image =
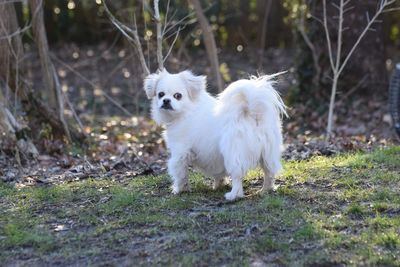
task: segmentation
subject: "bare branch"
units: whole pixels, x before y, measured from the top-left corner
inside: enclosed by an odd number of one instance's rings
[[[387,13],[395,11],[400,11],[400,7],[398,7],[396,8],[385,9],[384,11],[381,12],[383,13]]]
[[[362,79],[359,80],[357,84],[348,90],[347,93],[342,96],[341,97],[342,100],[349,99],[347,98],[351,95],[357,90],[365,84],[365,83],[368,79],[368,75],[364,75]],[[339,101],[340,103],[340,100]]]
[[[337,42],[337,46],[336,61],[335,70],[339,69],[341,56],[342,44],[342,38],[343,30],[342,32],[343,27],[343,23],[344,19],[343,16],[343,12],[345,4],[343,1],[344,0],[340,0],[339,20],[338,37]],[[351,0],[348,0],[347,3],[350,1]]]
[[[112,103],[127,115],[129,116],[133,116],[133,114],[123,107],[114,99],[108,94],[103,90],[99,88],[91,81],[73,68],[71,66],[57,58],[58,57],[53,56],[54,59],[62,65],[68,69],[73,73],[79,77],[84,81],[90,85],[94,89],[99,89],[104,97],[105,97]]]
[[[333,6],[338,10],[340,10],[340,8],[336,3],[332,2],[331,3],[332,7]]]
[[[366,14],[366,18],[368,23],[370,22],[369,12],[367,10]]]
[[[176,26],[181,25],[185,26],[189,23],[185,23],[186,19],[187,21],[189,17],[190,18],[195,15],[195,11],[191,12],[178,21],[174,23],[168,23],[170,26],[165,30],[164,35],[176,27]],[[204,8],[204,13],[205,12],[213,6],[212,4],[211,6],[205,9]]]
[[[147,55],[147,63],[146,67],[149,69],[151,69],[150,56],[150,45],[149,38],[145,38],[147,51],[146,57]],[[145,17],[146,7],[145,9],[146,1],[144,0],[142,0],[142,12],[143,18]],[[144,25],[144,35],[146,35],[147,31],[147,24],[146,19],[143,19]]]
[[[149,69],[146,63],[143,52],[136,26],[135,27],[134,29],[131,29],[115,18],[115,16],[111,13],[106,4],[106,1],[104,0],[103,3],[104,8],[107,14],[111,21],[124,36],[133,44],[137,51],[141,65],[145,75],[149,75],[150,73]],[[135,25],[136,23],[136,18],[135,20]]]
[[[170,4],[170,0],[168,0],[167,5],[165,16],[164,22],[163,35],[164,35],[166,27],[167,27],[168,20],[168,16]]]
[[[73,141],[72,140],[69,128],[67,123],[65,119],[64,112],[64,99],[57,74],[53,64],[50,65],[52,66],[50,66],[52,74],[54,78],[55,84],[55,89],[57,97],[58,106],[59,116],[60,120],[63,125],[65,132],[69,140]],[[84,133],[83,130],[82,133]]]
[[[159,10],[159,0],[154,0],[154,18],[156,22],[156,26],[157,50],[157,59],[159,71],[164,69],[163,63],[162,46],[163,33],[162,35],[162,28]]]
[[[322,20],[314,15],[312,14],[310,14],[310,17],[314,19],[314,20],[318,22],[323,26],[324,24],[323,20]]]
[[[25,32],[31,28],[31,25],[29,25],[25,26],[25,27],[14,32],[5,36],[0,36],[0,40],[8,39],[13,37],[17,35],[19,35]]]
[[[178,38],[179,34],[181,30],[181,28],[178,28],[177,32],[176,33],[175,37],[166,55],[164,58],[164,62],[165,62],[172,51],[173,48]]]
[[[347,0],[346,2],[343,2],[342,8],[343,10],[345,6],[349,4],[351,0]]]
[[[177,14],[177,10],[175,10],[173,14],[170,16],[170,20],[166,21],[165,22],[163,29],[163,35],[165,35],[165,33],[167,30],[168,26],[170,26],[174,20],[174,18],[175,18]]]
[[[0,36],[0,40],[8,39],[12,37],[16,36],[23,33],[27,31],[32,27],[31,22],[27,22],[23,28],[17,30],[12,33],[2,36]],[[3,0],[0,4],[0,5],[7,4],[11,4],[19,2],[26,2],[22,0],[11,0],[5,1]],[[32,12],[32,17],[36,16],[37,14],[40,10],[41,9],[37,8]]]
[[[326,35],[329,57],[330,62],[333,74],[333,81],[332,85],[328,117],[327,133],[327,137],[329,137],[332,131],[333,123],[333,112],[335,103],[335,99],[338,83],[339,78],[344,69],[355,50],[358,46],[361,41],[368,31],[376,31],[372,27],[373,24],[380,21],[376,19],[386,10],[387,7],[396,2],[396,0],[381,0],[378,5],[377,10],[371,19],[368,11],[366,14],[367,24],[346,56],[343,62],[341,62],[342,46],[343,42],[342,37],[343,32],[347,28],[343,29],[344,13],[349,10],[344,8],[351,0],[340,0],[339,10],[338,35],[337,44],[336,61],[334,65],[334,57],[332,51],[332,46],[329,33],[327,18],[326,4],[326,0],[323,0],[323,12],[324,28]]]
[[[355,6],[352,6],[346,9],[344,9],[343,13],[346,13],[355,8]]]
[[[305,25],[305,23],[306,11],[301,11],[300,16],[299,23],[297,23],[297,29],[300,33],[307,46],[310,50],[312,55],[314,67],[316,72],[313,79],[313,84],[316,85],[318,84],[321,74],[321,68],[319,62],[319,54],[317,51],[315,46],[310,39],[306,32]]]
[[[327,41],[329,57],[330,64],[333,71],[334,71],[335,67],[333,59],[333,55],[332,50],[330,37],[328,25],[327,18],[326,1],[327,0],[323,0],[323,23],[326,37]]]
[[[44,103],[34,92],[23,78],[19,78],[19,67],[18,65],[23,56],[21,36],[14,36],[16,37],[8,39],[8,45],[10,48],[3,47],[0,57],[15,56],[15,61],[9,66],[6,67],[13,71],[10,76],[2,71],[0,71],[0,76],[4,76],[7,83],[7,87],[15,94],[15,99],[19,98],[21,101],[22,107],[29,118],[36,118],[40,121],[45,121],[49,123],[51,127],[61,133],[62,132],[67,136],[71,136],[73,140],[82,141],[84,138],[72,125],[66,126],[66,121],[61,122],[62,118],[59,114],[54,112],[54,109],[49,107],[48,103]],[[45,47],[47,40],[41,39],[38,42],[36,39],[45,32],[43,26],[40,26],[40,17],[42,5],[42,1],[40,0],[33,2],[29,2],[31,6],[32,23],[34,32],[34,37],[39,47]],[[11,3],[6,10],[0,4],[0,11],[9,13],[9,16],[2,14],[1,18],[8,18],[9,23],[6,29],[0,30],[6,34],[6,35],[11,32],[15,32],[17,28],[17,21],[15,11],[13,6]],[[50,78],[55,80],[54,73],[54,69],[48,68]],[[48,48],[46,51],[48,57]],[[15,82],[15,86],[11,83]]]
[[[66,94],[64,94],[64,99],[65,101],[72,113],[73,118],[74,118],[78,125],[80,130],[83,134],[86,134],[84,128],[83,124],[75,110],[75,109],[69,99],[68,95]]]
[[[177,32],[173,32],[175,33],[172,33],[166,36],[164,34],[164,40],[168,40],[169,39],[173,36],[176,36]],[[187,24],[182,25],[184,26],[180,26],[178,27],[179,31],[181,31],[186,28]]]
[[[359,36],[357,40],[352,47],[350,51],[347,55],[341,66],[338,71],[339,76],[345,67],[348,61],[363,38],[368,31],[371,27],[373,23],[375,23],[377,19],[387,6],[388,6],[392,4],[397,1],[395,0],[390,0],[392,1],[384,0],[381,3],[380,7],[375,14],[368,23],[361,34]]]

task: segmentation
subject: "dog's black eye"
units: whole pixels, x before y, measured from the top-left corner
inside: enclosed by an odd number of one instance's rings
[[[175,93],[174,96],[175,99],[180,100],[182,98],[182,94],[178,93]]]
[[[158,95],[159,98],[161,98],[166,94],[163,92],[159,92]]]

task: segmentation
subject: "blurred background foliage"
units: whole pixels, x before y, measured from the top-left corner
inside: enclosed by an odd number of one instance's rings
[[[202,1],[202,5],[213,30],[218,48],[225,52],[230,51],[239,53],[248,51],[255,57],[260,56],[265,49],[273,48],[294,50],[294,61],[292,66],[296,67],[300,86],[294,92],[297,96],[299,92],[315,93],[316,88],[327,83],[327,77],[326,73],[312,84],[315,73],[310,58],[310,53],[298,31],[299,24],[304,23],[308,34],[313,42],[317,42],[320,47],[326,46],[323,32],[320,23],[315,19],[321,11],[321,1],[299,0],[286,0],[282,1],[272,0],[222,0],[218,1]],[[44,6],[45,24],[50,44],[75,43],[79,45],[88,45],[106,42],[112,43],[119,33],[111,23],[105,13],[101,0],[44,0]],[[181,31],[174,48],[178,51],[183,48],[193,52],[205,49],[201,37],[201,30],[197,25],[193,11],[186,0],[160,1],[160,12],[164,20],[169,3],[169,19],[172,23],[180,22]],[[154,40],[155,28],[152,22],[152,1],[127,0],[129,1],[108,1],[108,4],[118,18],[128,25],[133,26],[135,18],[140,33],[145,41]],[[377,53],[382,67],[392,70],[393,62],[398,61],[400,56],[400,17],[397,11],[384,14],[383,22],[378,25],[377,32],[369,39],[378,37],[381,43]],[[365,25],[365,11],[374,11],[376,1],[354,1],[352,14],[348,20],[355,33]],[[26,4],[19,2],[16,6],[21,26],[28,21],[30,14]],[[231,79],[228,72],[230,65],[221,64],[221,72],[227,82]],[[266,42],[262,42],[262,25],[266,16]],[[321,47],[320,56],[323,73],[327,61]],[[363,79],[351,77],[347,79],[348,87],[354,86],[352,81]],[[369,55],[368,41],[364,41],[364,52]],[[174,37],[172,30],[168,36],[170,41]],[[261,71],[266,71],[259,63],[257,69]],[[124,39],[119,37],[118,42],[122,44]],[[360,14],[359,22],[355,24],[356,18]],[[363,48],[358,54],[363,58]],[[361,68],[361,72],[366,70]]]
[[[200,20],[189,0],[159,0],[161,20],[167,26],[163,42],[163,54],[171,52],[164,65],[172,73],[191,68],[196,74],[207,75],[208,91],[216,94],[218,86],[215,74],[219,71],[225,86],[235,80],[259,73],[273,73],[288,70],[287,74],[281,76],[277,86],[289,108],[289,118],[284,120],[284,132],[296,140],[301,136],[322,135],[325,131],[331,91],[332,77],[324,28],[322,22],[322,0],[200,0],[203,12],[211,27],[216,43],[219,62],[211,68],[209,52],[206,48]],[[144,74],[135,48],[112,23],[105,9],[103,0],[43,0],[44,27],[50,45],[48,55],[54,65],[56,79],[65,101],[64,114],[69,122],[76,120],[86,135],[95,136],[94,131],[99,131],[98,140],[106,142],[105,132],[117,123],[108,125],[109,117],[123,116],[134,118],[149,114],[149,102],[142,89]],[[392,122],[387,107],[388,80],[396,63],[400,61],[400,10],[384,13],[362,40],[343,72],[339,80],[335,114],[336,136],[367,136],[374,135],[386,138],[394,137],[391,131]],[[43,103],[47,103],[40,55],[31,24],[33,11],[26,0],[4,0],[4,6],[11,4],[15,9],[20,29],[24,46],[24,53],[16,62],[24,69],[19,73],[22,86],[30,88]],[[137,28],[146,62],[151,72],[157,70],[156,51],[156,27],[154,19],[152,0],[107,0],[107,7],[116,18],[131,28]],[[367,23],[367,14],[374,14],[379,0],[349,0],[350,8],[344,19],[343,52],[342,62]],[[63,146],[46,141],[51,133],[46,123],[40,124],[33,120],[30,124],[33,140],[46,140],[39,145],[46,151],[63,151]],[[335,7],[341,0],[327,0],[328,25],[334,52],[337,45],[338,11]],[[12,93],[8,87],[1,88],[7,108],[14,111],[16,117],[23,117],[22,105],[15,101],[14,93],[22,90],[16,82]],[[98,128],[96,121],[105,119],[107,126]],[[400,0],[396,0],[396,7],[400,6]],[[11,75],[17,73],[11,68]],[[3,45],[8,40],[3,38]],[[6,12],[0,21],[6,17]]]
[[[203,0],[201,3],[205,14],[211,25],[217,45],[220,62],[219,68],[225,84],[236,79],[257,73],[267,73],[289,70],[282,87],[287,102],[290,106],[298,103],[311,107],[320,114],[326,112],[330,92],[331,76],[325,35],[320,21],[322,14],[322,0],[221,0],[217,1]],[[94,61],[95,75],[86,74],[81,67],[84,63],[69,62],[69,57],[58,56],[73,67],[92,82],[93,90],[75,93],[82,85],[75,83],[71,88],[71,80],[66,86],[72,100],[85,99],[78,105],[77,112],[82,112],[90,106],[93,110],[102,108],[95,103],[105,101],[96,88],[107,91],[117,97],[122,95],[121,105],[134,113],[147,112],[148,104],[141,89],[143,76],[134,49],[109,20],[104,9],[102,0],[44,0],[44,14],[46,30],[52,53],[57,54],[61,49],[71,53],[73,60],[78,60],[78,49],[88,50],[79,54],[79,61],[94,55],[103,55],[109,47],[118,48],[113,55],[114,62],[104,56],[104,62],[117,65],[113,70],[108,69],[98,61]],[[351,96],[379,96],[386,95],[389,76],[396,62],[400,62],[400,17],[398,11],[384,13],[380,20],[363,40],[352,57],[339,83],[340,93],[345,100]],[[168,26],[176,24],[167,34],[164,43],[164,54],[168,51],[179,27],[180,32],[171,55],[165,65],[172,71],[178,71],[188,68],[193,69],[197,74],[208,74],[209,90],[215,93],[216,84],[211,73],[207,59],[201,29],[198,24],[196,15],[187,0],[162,0],[160,4],[161,20],[169,22]],[[151,72],[156,70],[155,52],[156,48],[152,1],[146,0],[109,1],[107,5],[116,17],[128,26],[133,27],[136,23],[147,60],[151,63]],[[343,46],[345,51],[349,50],[366,23],[366,12],[375,12],[377,0],[351,0],[352,9],[345,19],[345,27],[350,28],[345,32]],[[26,2],[16,2],[15,5],[21,27],[29,23],[31,14]],[[337,12],[331,4],[337,0],[328,1],[328,14],[331,20],[330,27],[332,41],[336,39],[335,17]],[[301,28],[314,45],[318,67],[313,60],[313,55],[301,34]],[[62,84],[71,72],[62,65],[59,72]],[[28,32],[24,37],[25,43],[29,45],[32,39]],[[116,62],[126,60],[122,67]],[[111,76],[114,72],[115,80],[110,82]],[[128,85],[121,82],[125,79],[129,80]]]
[[[81,44],[90,44],[113,40],[113,34],[118,34],[110,23],[104,11],[101,0],[44,0],[45,22],[48,36],[50,43],[68,42],[72,41]],[[216,36],[218,47],[232,49],[237,49],[237,46],[257,46],[260,42],[260,27],[266,11],[267,0],[222,0],[216,1],[202,0],[203,6]],[[280,1],[272,0],[267,23],[268,40],[265,47],[291,47],[295,44],[294,31],[302,13],[306,12],[307,20],[312,20],[308,4],[303,0],[288,0]],[[151,24],[151,15],[141,12],[143,1],[133,0],[126,1],[109,1],[109,3],[120,16],[124,16],[129,20],[135,12],[138,27],[144,29],[144,23]],[[387,45],[399,46],[400,40],[400,17],[398,13],[394,12],[385,14],[383,21],[383,37]],[[173,10],[174,20],[178,21],[188,16],[191,12],[186,0],[171,0],[169,10]],[[200,45],[198,33],[193,32],[195,18],[187,26],[180,39],[184,39],[191,35],[191,46],[194,50]],[[22,23],[29,20],[30,14],[26,3],[16,1],[16,8],[21,25]],[[168,1],[160,1],[160,7],[161,16],[165,17]],[[355,7],[371,1],[355,1]],[[150,3],[146,3],[147,9],[151,8]]]

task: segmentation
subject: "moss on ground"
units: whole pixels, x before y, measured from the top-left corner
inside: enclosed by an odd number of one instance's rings
[[[60,185],[21,188],[0,182],[0,261],[6,265],[49,265],[97,265],[102,264],[141,265],[177,265],[235,265],[240,266],[261,263],[280,265],[375,265],[400,266],[400,147],[392,147],[367,154],[361,153],[340,155],[335,157],[315,157],[309,160],[285,162],[285,170],[276,183],[280,186],[276,192],[261,196],[254,193],[261,187],[262,179],[260,170],[253,170],[245,180],[246,199],[232,203],[223,201],[223,195],[229,188],[214,191],[210,189],[211,182],[195,172],[190,176],[192,192],[176,196],[170,195],[168,176],[146,176],[136,177],[123,184],[112,179],[76,181]]]

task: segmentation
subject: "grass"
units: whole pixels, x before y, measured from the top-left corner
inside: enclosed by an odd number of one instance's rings
[[[315,157],[310,160],[285,162],[285,170],[276,182],[279,186],[277,192],[262,196],[255,194],[262,184],[261,172],[257,170],[250,172],[244,183],[247,198],[233,203],[225,202],[222,195],[230,188],[216,191],[210,189],[211,182],[195,172],[191,175],[192,192],[176,196],[170,195],[168,177],[164,175],[135,177],[123,184],[111,179],[97,180],[91,179],[58,185],[19,188],[0,182],[0,261],[5,265],[133,265],[220,265],[239,266],[256,264],[300,266],[319,265],[365,265],[400,266],[400,147],[392,147],[367,154],[361,153],[340,155],[335,157]]]

